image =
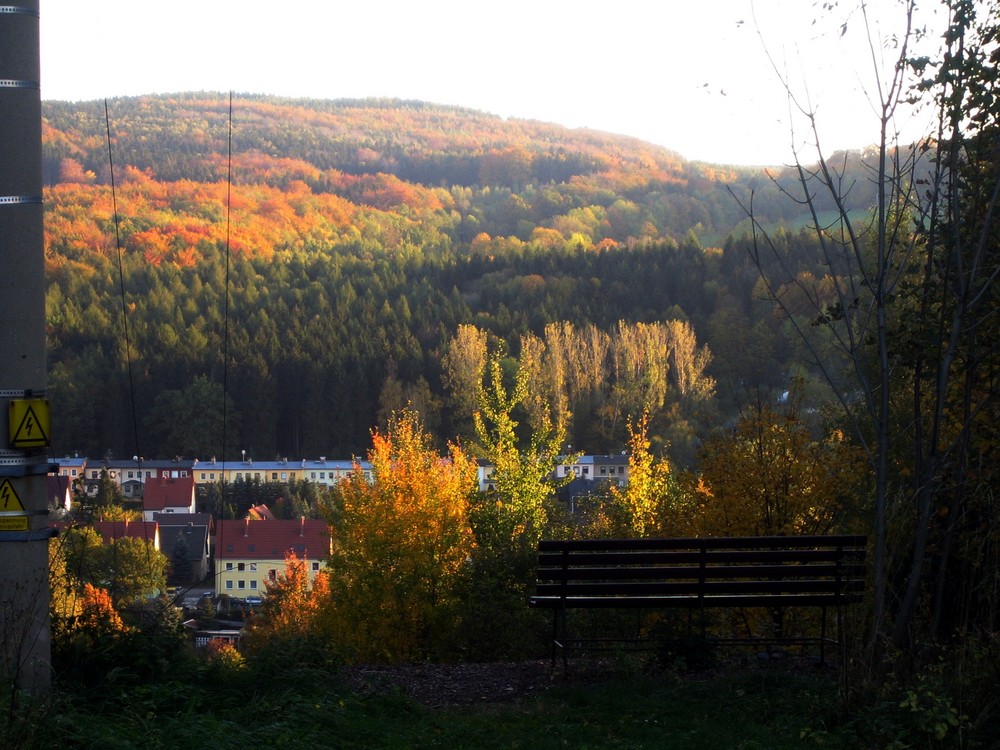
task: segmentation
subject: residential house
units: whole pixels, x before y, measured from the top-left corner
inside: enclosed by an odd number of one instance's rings
[[[194,480],[192,476],[188,475],[182,477],[162,476],[156,479],[146,480],[142,501],[143,519],[152,521],[155,514],[191,514],[195,512],[195,491]]]
[[[355,462],[351,460],[328,460],[324,456],[318,460],[293,461],[282,459],[274,461],[260,461],[252,459],[245,459],[238,461],[218,461],[214,459],[207,461],[195,461],[192,466],[197,485],[222,481],[232,483],[240,481],[255,481],[263,483],[287,483],[297,481],[306,481],[331,487],[354,471]],[[368,479],[371,475],[371,467],[368,461],[359,461],[358,464]]]
[[[247,481],[287,483],[304,479],[296,462],[283,459],[272,461],[256,461],[252,459],[245,459],[238,461],[218,461],[214,458],[207,461],[196,460],[192,466],[196,483],[200,485],[223,481],[229,483]]]
[[[175,573],[179,564],[175,559],[175,555],[180,548],[186,550],[186,560],[191,568],[186,580],[181,580],[174,574],[171,582],[182,586],[186,586],[206,580],[210,571],[211,549],[210,544],[214,527],[212,516],[206,513],[158,513],[153,514],[153,519],[158,523],[161,543],[163,552],[170,560]]]
[[[325,561],[332,551],[332,538],[326,521],[303,519],[296,520],[221,520],[217,522],[214,550],[216,593],[240,597],[259,596],[265,593],[264,581],[274,580],[285,571],[286,556],[291,553],[304,562],[310,582],[325,565]]]
[[[492,464],[484,459],[477,459],[477,467],[478,487],[481,492],[486,492],[495,489],[495,482],[494,478],[495,468]]]
[[[570,513],[575,513],[585,499],[594,496],[603,494],[609,484],[624,487],[628,481],[628,455],[624,453],[608,455],[582,455],[571,460],[567,458],[556,466],[555,477],[563,482],[557,492],[557,496],[568,504]]]
[[[143,495],[145,484],[153,479],[166,478],[183,478],[191,476],[193,461],[177,458],[170,460],[148,460],[137,456],[127,460],[109,459],[88,462],[86,468],[86,485],[88,495],[96,495],[102,472],[107,472],[108,477],[117,484],[126,498],[139,500]]]
[[[306,460],[301,461],[300,466],[303,474],[303,478],[310,482],[331,487],[349,476],[359,467],[366,479],[371,481],[372,475],[372,468],[370,462],[366,461],[344,460],[328,460],[325,456],[316,461]]]
[[[592,482],[606,481],[615,483],[619,486],[624,486],[628,480],[628,455],[624,452],[620,454],[606,455],[585,455],[576,457],[571,461],[567,458],[564,462],[557,464],[555,473],[557,480],[572,477]]]
[[[198,619],[191,619],[182,623],[183,627],[191,634],[194,645],[199,649],[205,648],[214,643],[221,643],[235,645],[242,639],[243,628],[219,628],[213,629],[204,627]]]
[[[57,464],[59,468],[58,475],[68,477],[70,484],[78,479],[83,480],[86,471],[87,461],[86,457],[73,456],[53,459],[52,463]]]

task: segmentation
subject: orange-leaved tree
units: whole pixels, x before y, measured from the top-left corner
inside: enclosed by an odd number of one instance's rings
[[[253,615],[244,631],[244,645],[248,653],[259,655],[264,654],[290,663],[298,655],[312,660],[329,643],[324,630],[324,607],[329,603],[329,580],[326,571],[317,572],[311,584],[305,560],[299,559],[294,552],[288,552],[285,559],[285,570],[270,580],[265,580],[266,596],[263,601],[260,613]]]
[[[88,632],[93,638],[120,635],[128,630],[115,607],[110,594],[107,589],[94,586],[85,582],[83,592],[82,611],[77,621],[77,625],[80,630]]]
[[[446,647],[457,621],[455,608],[461,571],[472,550],[473,540],[467,515],[469,497],[476,487],[477,464],[456,445],[450,445],[447,457],[438,454],[414,411],[404,410],[392,416],[385,431],[373,431],[373,446],[369,454],[372,475],[368,478],[359,467],[337,487],[333,526],[334,550],[331,559],[331,632],[351,657],[364,660],[397,661],[431,656]]]

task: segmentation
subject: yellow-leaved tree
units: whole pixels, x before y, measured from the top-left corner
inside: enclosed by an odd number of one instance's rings
[[[330,562],[330,632],[350,658],[361,660],[398,661],[425,658],[446,649],[456,622],[459,576],[474,546],[467,515],[469,496],[476,488],[477,464],[456,445],[449,445],[448,456],[441,457],[413,411],[404,410],[391,416],[386,431],[373,431],[370,479],[358,468],[337,487],[335,512],[331,519],[334,547]]]
[[[612,485],[609,491],[609,503],[602,517],[595,519],[593,533],[627,537],[680,536],[688,535],[691,530],[691,503],[687,501],[666,457],[656,458],[651,451],[651,443],[648,437],[649,413],[645,411],[637,421],[629,419],[627,425],[629,436],[629,472],[627,484],[623,487]]]
[[[817,440],[802,420],[795,394],[783,411],[759,401],[745,414],[731,433],[709,440],[703,448],[701,470],[694,492],[700,505],[696,528],[701,536],[771,536],[824,534],[845,530],[849,502],[867,476],[863,454],[835,429]],[[729,625],[753,633],[782,637],[793,632],[817,632],[816,612],[810,609],[773,607],[765,610],[732,611]]]
[[[741,419],[734,431],[707,441],[701,453],[701,472],[695,490],[701,506],[697,524],[699,533],[704,536],[828,534],[842,517],[845,502],[865,476],[863,455],[836,429],[820,439],[815,439],[801,418],[795,396],[781,413],[768,403],[758,402]]]

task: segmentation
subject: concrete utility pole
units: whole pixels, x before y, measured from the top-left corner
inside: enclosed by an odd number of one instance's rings
[[[41,155],[39,0],[15,0],[9,5],[0,0],[0,670],[1,690],[36,691],[51,687],[48,568],[47,487],[49,432],[49,416],[46,389],[45,315]]]

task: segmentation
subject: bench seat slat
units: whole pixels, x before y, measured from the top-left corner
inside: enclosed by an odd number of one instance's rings
[[[540,584],[535,593],[542,596],[565,596],[570,597],[582,595],[625,596],[641,595],[692,596],[709,596],[731,593],[753,593],[778,595],[783,593],[806,592],[834,594],[843,588],[842,583],[832,579],[804,579],[786,580],[762,580],[694,581],[614,581],[561,584]]]
[[[858,601],[847,596],[835,597],[831,595],[808,594],[756,595],[724,595],[701,598],[684,596],[638,596],[608,597],[602,596],[590,597],[586,596],[570,597],[564,600],[558,597],[533,597],[528,601],[532,606],[540,608],[639,608],[646,609],[669,608],[738,608],[806,606],[834,606]]]

